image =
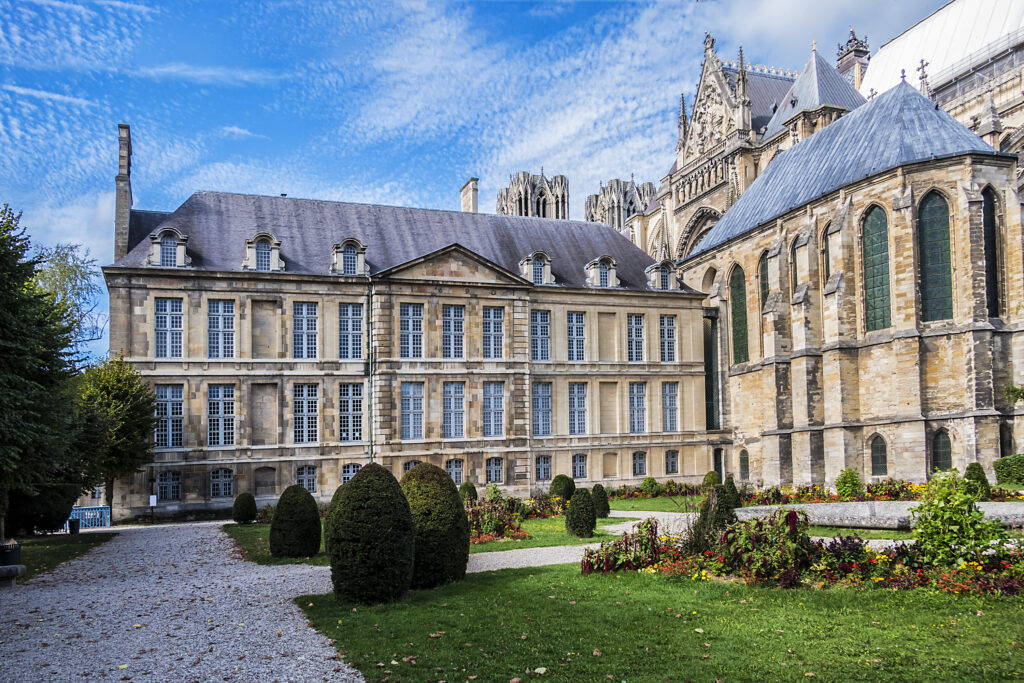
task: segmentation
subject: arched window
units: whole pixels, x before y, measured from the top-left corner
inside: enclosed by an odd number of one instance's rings
[[[791,296],[795,296],[796,291],[798,284],[798,276],[797,253],[798,245],[796,240],[794,240],[791,247],[790,254],[790,292]]]
[[[486,459],[486,479],[487,483],[503,483],[503,459],[500,457],[492,457]]]
[[[747,450],[744,449],[739,452],[739,463],[740,479],[744,481],[749,480],[749,454]]]
[[[301,466],[297,468],[296,483],[306,489],[311,493],[316,493],[316,466]]]
[[[609,279],[610,267],[608,263],[602,260],[599,264],[599,287],[609,287]]]
[[[714,448],[713,453],[713,465],[714,471],[718,473],[720,481],[724,481],[725,477],[724,466],[724,452],[722,448]]]
[[[663,290],[670,290],[670,285],[671,270],[668,266],[663,266],[660,270],[660,288]]]
[[[952,318],[952,292],[949,217],[949,209],[946,200],[937,192],[932,191],[926,195],[919,206],[918,221],[919,274],[922,321],[942,320]]]
[[[887,476],[887,448],[886,443],[881,436],[876,436],[870,441],[871,459],[871,472],[872,476]]]
[[[160,263],[161,267],[177,267],[178,263],[177,255],[178,243],[177,239],[168,234],[160,239]]]
[[[866,330],[870,331],[891,327],[891,317],[887,218],[883,209],[878,206],[872,206],[864,217],[862,236],[864,267],[865,313]]]
[[[355,245],[348,243],[343,247],[342,256],[342,275],[357,275],[357,255],[358,251]]]
[[[986,284],[986,300],[989,317],[999,317],[1001,313],[1001,306],[1000,287],[1001,283],[998,247],[997,202],[996,193],[990,187],[986,187],[982,194],[983,198],[983,226]]]
[[[584,454],[574,454],[572,457],[572,473],[573,479],[585,479],[587,475],[586,471],[587,469],[587,456]]]
[[[759,304],[760,310],[763,311],[770,291],[769,286],[768,266],[767,253],[763,253],[760,258],[758,264],[758,278],[760,299]]]
[[[538,256],[534,256],[532,260],[532,278],[533,284],[538,285],[544,284],[544,260]]]
[[[349,463],[342,466],[342,484],[346,483],[354,477],[355,475],[362,467],[358,464]]]
[[[158,496],[158,501],[176,501],[181,499],[181,476],[179,472],[175,471],[166,471],[160,473],[157,478]]]
[[[226,468],[212,470],[210,477],[210,497],[214,498],[219,497],[231,497],[234,495],[233,486],[233,471]]]
[[[463,483],[463,460],[459,459],[454,459],[446,461],[446,471],[456,485]]]
[[[830,237],[829,233],[830,227],[827,225],[821,236],[822,274],[823,278],[822,285],[823,289],[825,284],[829,280],[831,276],[829,243]]]
[[[402,468],[403,474],[407,473],[413,468],[422,462],[418,460],[411,460],[404,463]]]
[[[745,279],[744,273],[741,267],[736,266],[730,277],[730,300],[733,347],[733,364],[747,362],[749,357],[748,350],[748,340]]]
[[[945,471],[952,468],[951,442],[948,434],[944,429],[935,434],[932,445],[932,467],[933,471]]]
[[[271,269],[271,243],[267,240],[258,240],[255,245],[256,270],[262,272],[269,272]]]

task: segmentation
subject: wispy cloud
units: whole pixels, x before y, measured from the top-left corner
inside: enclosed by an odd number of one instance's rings
[[[257,138],[268,139],[267,136],[254,133],[244,128],[232,125],[221,127],[220,131],[223,136],[236,139]]]
[[[247,85],[270,84],[285,77],[282,75],[268,70],[260,69],[219,66],[214,65],[210,66],[197,65],[180,62],[174,62],[160,65],[140,68],[135,72],[139,75],[148,78],[182,80],[205,85]]]
[[[94,103],[86,99],[62,94],[35,89],[22,87],[8,84],[3,84],[0,88],[19,95],[47,100],[47,101],[73,105],[81,107],[91,107]]]
[[[97,5],[136,12],[147,15],[157,13],[159,9],[145,5],[117,0],[92,0],[93,3]]]

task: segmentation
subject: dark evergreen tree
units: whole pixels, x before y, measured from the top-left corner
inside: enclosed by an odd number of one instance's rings
[[[464,578],[468,561],[470,541],[470,528],[467,516],[458,492],[450,476],[439,467],[425,462],[414,467],[404,475],[401,481],[401,488],[409,504],[415,533],[415,551],[411,588],[430,588]]]
[[[596,514],[590,492],[585,489],[579,489],[572,496],[566,515],[566,528],[567,532],[579,537],[592,537],[596,526]]]
[[[256,518],[258,512],[255,499],[252,493],[248,492],[241,492],[235,499],[232,511],[232,517],[235,522],[239,524],[247,524],[253,522]]]
[[[576,489],[575,483],[573,479],[564,474],[559,474],[554,477],[551,483],[549,491],[552,496],[560,497],[567,503],[570,501]]]
[[[320,551],[322,530],[317,503],[309,491],[300,485],[296,484],[285,489],[277,504],[271,523],[269,537],[270,553],[276,557],[311,557]]]
[[[591,494],[597,518],[605,518],[609,517],[610,511],[610,507],[607,492],[603,486],[598,483],[593,486]]]

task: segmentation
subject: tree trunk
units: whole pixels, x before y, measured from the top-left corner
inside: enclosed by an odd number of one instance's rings
[[[113,512],[112,508],[113,496],[113,487],[114,481],[112,478],[108,478],[105,483],[105,487],[104,494],[107,506],[110,508],[111,516],[111,524],[113,520]]]

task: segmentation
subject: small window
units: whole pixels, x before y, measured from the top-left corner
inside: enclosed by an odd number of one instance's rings
[[[486,477],[487,483],[503,483],[503,459],[500,457],[493,457],[486,460]]]
[[[601,261],[599,265],[599,286],[604,288],[609,287],[610,273],[610,266],[606,261]]]
[[[311,493],[316,493],[316,466],[299,466],[297,469],[296,483],[304,488]]]
[[[545,455],[540,455],[535,457],[535,476],[537,481],[546,481],[551,480],[551,456]]]
[[[740,479],[744,481],[749,480],[749,453],[746,449],[740,451],[739,458]]]
[[[714,470],[718,473],[720,481],[724,481],[725,477],[724,466],[724,452],[722,448],[715,448],[713,452],[713,456]]]
[[[345,464],[342,468],[342,484],[346,483],[354,477],[357,472],[361,469],[361,465],[357,464]]]
[[[794,240],[791,248],[790,257],[790,292],[791,296],[795,296],[796,291],[798,287],[798,262],[797,257],[798,251],[798,245],[797,240]]]
[[[534,256],[532,259],[532,280],[534,285],[543,285],[545,281],[544,278],[544,272],[545,264],[542,258],[538,256]]]
[[[827,225],[822,235],[821,240],[822,250],[821,248],[822,258],[822,271],[823,277],[822,288],[824,288],[825,283],[827,283],[831,276],[830,251],[830,229]]]
[[[158,496],[158,501],[177,501],[181,499],[181,476],[179,472],[173,471],[166,471],[160,473],[157,478]]]
[[[877,436],[871,440],[871,470],[872,476],[887,476],[887,447],[884,440],[881,436]]]
[[[572,473],[573,479],[586,479],[587,475],[587,456],[584,454],[576,454],[572,456]]]
[[[342,274],[353,276],[357,274],[357,255],[358,251],[355,245],[348,243],[343,247],[342,254]]]
[[[271,269],[271,243],[267,240],[258,240],[255,245],[255,250],[256,270],[260,272],[269,272]]]
[[[939,432],[933,437],[932,460],[932,467],[933,471],[946,471],[952,469],[951,442],[948,433],[944,430]]]
[[[642,452],[634,452],[632,458],[633,476],[635,477],[646,476],[647,472],[646,461],[646,453]]]
[[[463,483],[463,460],[458,459],[447,460],[445,467],[447,473],[456,485]]]
[[[102,487],[94,488],[91,494],[91,498],[94,500],[101,500],[103,497],[104,491]]]
[[[178,267],[178,240],[171,236],[163,236],[160,241],[160,263],[161,267]]]
[[[210,477],[210,498],[227,497],[233,497],[234,493],[233,482],[233,471],[229,469],[223,468],[212,471]]]
[[[678,451],[674,450],[668,450],[665,455],[665,471],[666,475],[674,474],[678,474],[679,470],[678,457]]]
[[[760,300],[759,304],[762,311],[764,310],[770,291],[769,282],[767,253],[761,255],[758,264],[758,279]]]
[[[660,288],[663,290],[671,290],[671,270],[667,267],[662,267],[660,270]]]
[[[417,465],[421,464],[421,461],[417,460],[411,460],[404,463],[402,468],[403,474],[407,473]]]

